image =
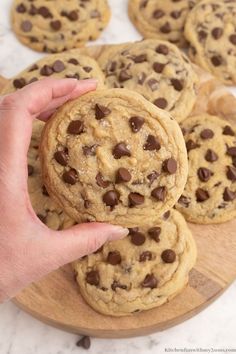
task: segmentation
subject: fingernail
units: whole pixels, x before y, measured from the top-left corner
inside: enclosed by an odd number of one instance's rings
[[[80,82],[83,82],[87,84],[87,83],[91,83],[95,84],[93,83],[97,84],[98,82],[99,81],[95,78],[90,78],[92,79],[88,79],[80,80]]]
[[[112,226],[111,231],[110,240],[116,240],[121,239],[127,236],[129,232],[130,231],[126,228],[124,228],[120,226]]]

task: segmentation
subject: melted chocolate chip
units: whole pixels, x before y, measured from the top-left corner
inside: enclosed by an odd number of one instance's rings
[[[119,251],[111,251],[113,252],[109,252],[107,258],[107,262],[112,265],[116,265],[120,264],[122,260],[121,261],[121,256]]]
[[[208,149],[205,156],[206,161],[210,162],[214,162],[218,160],[218,156],[213,150],[209,149]]]
[[[63,151],[57,151],[54,153],[54,157],[57,162],[61,165],[63,166],[67,166],[69,156],[68,158],[68,151],[66,150]]]
[[[111,113],[111,110],[108,108],[102,105],[98,104],[96,104],[95,107],[95,116],[97,120],[100,120],[106,117],[107,116]]]
[[[196,196],[197,202],[204,202],[210,198],[208,191],[204,190],[200,188],[199,187],[196,191]]]
[[[131,179],[132,178],[130,173],[129,172],[126,168],[119,168],[116,174],[116,182],[117,184],[122,183],[129,182]]]
[[[100,281],[100,279],[99,272],[95,270],[93,270],[89,272],[86,275],[86,282],[91,285],[98,286]]]
[[[131,156],[131,152],[130,151],[127,147],[125,143],[121,142],[117,144],[113,149],[112,153],[115,159],[119,159],[124,156],[128,156],[129,157]]]
[[[199,179],[203,182],[207,182],[211,177],[213,173],[208,169],[206,168],[201,167],[200,169],[199,167],[197,174],[198,172],[198,175]]]
[[[232,166],[228,166],[227,169],[227,174],[226,174],[228,179],[234,182],[236,181],[236,168]]]
[[[152,289],[157,288],[158,282],[156,278],[153,274],[147,274],[141,285],[142,285],[142,287],[146,288],[150,288]]]
[[[144,123],[144,118],[139,116],[134,116],[129,119],[129,124],[132,131],[132,132],[136,133],[139,132],[142,127]]]
[[[153,190],[152,189],[151,196],[154,198],[158,201],[165,201],[166,195],[167,195],[167,191],[166,187],[162,186],[163,187],[158,187]]]
[[[140,205],[144,203],[144,198],[145,200],[144,196],[138,193],[131,192],[128,197],[129,201],[129,205],[130,207],[134,207]]]
[[[214,132],[210,129],[204,129],[200,134],[201,138],[205,140],[208,139],[212,139],[214,136]]]
[[[172,174],[176,173],[177,169],[177,163],[175,159],[171,158],[166,160],[163,163],[162,167],[164,172],[166,172],[170,174]]]
[[[96,181],[97,185],[103,188],[107,188],[110,184],[110,182],[109,181],[105,181],[101,173],[99,172],[96,176]]]
[[[140,254],[139,261],[140,262],[144,262],[152,260],[152,253],[149,251],[144,251],[144,252]]]
[[[120,195],[118,191],[112,190],[111,190],[107,192],[103,195],[103,201],[106,205],[111,207],[112,209],[119,203],[119,199]]]
[[[80,120],[73,120],[75,121],[71,121],[67,129],[67,133],[74,135],[78,135],[84,132],[84,123]]]
[[[157,138],[156,137],[152,135],[148,135],[146,142],[143,147],[144,150],[152,151],[156,150],[156,151],[160,150],[161,147],[159,142]]]
[[[162,252],[161,256],[162,260],[166,263],[174,263],[176,259],[176,254],[173,250],[169,249],[166,249],[166,250]]]
[[[157,107],[161,109],[165,109],[167,107],[168,103],[166,99],[164,98],[158,98],[154,100],[153,104],[157,106]]]
[[[64,182],[70,184],[70,185],[74,185],[77,181],[78,177],[78,174],[77,174],[76,170],[72,169],[71,170],[64,172],[63,176],[62,177]]]
[[[139,246],[143,245],[145,243],[146,239],[144,234],[140,232],[135,232],[133,233],[132,233],[130,237],[131,241],[134,245]]]
[[[156,241],[157,243],[161,241],[160,240],[161,228],[160,227],[153,227],[149,229],[148,232],[149,236],[155,241]]]
[[[28,176],[32,176],[34,172],[34,167],[32,165],[28,164]]]

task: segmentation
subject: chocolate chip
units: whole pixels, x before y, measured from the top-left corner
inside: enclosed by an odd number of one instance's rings
[[[119,283],[118,281],[114,281],[111,286],[112,290],[115,291],[116,291],[117,287],[118,288],[125,290],[127,289],[127,286]]]
[[[86,156],[95,156],[96,154],[96,150],[98,145],[96,144],[89,146],[84,146],[82,147],[83,153]]]
[[[172,11],[170,14],[172,18],[176,19],[180,18],[181,14],[181,11]]]
[[[152,171],[147,177],[147,178],[150,182],[150,185],[152,185],[152,183],[161,175],[156,171]]]
[[[54,71],[54,72],[59,73],[63,71],[64,69],[65,71],[65,66],[63,62],[61,60],[57,60],[53,63],[52,68]]]
[[[158,89],[159,85],[158,81],[156,79],[152,78],[147,81],[147,85],[149,86],[152,91],[156,91]]]
[[[167,22],[162,26],[160,27],[160,31],[163,33],[167,34],[171,32],[171,27],[169,23]]]
[[[161,147],[159,142],[156,137],[152,135],[148,135],[146,142],[143,147],[144,150],[152,151],[156,150],[156,151],[160,150]]]
[[[37,14],[38,14],[38,12],[37,8],[33,5],[32,4],[28,12],[31,16],[33,16]]]
[[[111,112],[112,111],[108,108],[102,105],[98,104],[96,104],[95,107],[95,116],[97,120],[103,119],[104,118],[110,114]]]
[[[101,173],[99,172],[96,176],[96,181],[97,185],[103,188],[107,188],[110,184],[110,182],[109,181],[105,181]]]
[[[160,243],[160,239],[161,229],[160,227],[153,227],[149,229],[148,232],[148,233],[151,238],[152,239],[158,243],[159,241]]]
[[[86,336],[82,337],[76,344],[76,346],[81,347],[84,349],[86,349],[86,350],[90,348],[91,344],[91,342],[90,337]]]
[[[89,73],[93,70],[92,67],[86,66],[82,68],[84,69],[83,70],[88,73]]]
[[[230,156],[235,157],[236,155],[236,147],[228,147],[227,150],[227,154]]]
[[[119,82],[124,82],[132,78],[132,75],[130,74],[125,70],[121,70],[119,77]]]
[[[173,250],[169,249],[166,249],[166,250],[162,252],[161,256],[162,260],[166,263],[174,263],[176,259],[176,254]]]
[[[153,104],[157,106],[157,107],[161,109],[165,109],[167,107],[168,103],[166,99],[164,98],[158,98],[154,100]]]
[[[28,164],[28,176],[32,176],[34,172],[34,167],[32,165]]]
[[[201,146],[193,141],[194,140],[189,139],[186,143],[186,148],[188,152]]]
[[[143,85],[146,79],[147,75],[143,72],[137,75],[138,80],[138,84]]]
[[[144,123],[144,118],[139,116],[134,116],[129,119],[129,123],[131,130],[135,133],[139,132],[142,127]]]
[[[170,210],[168,210],[168,211],[164,213],[162,218],[165,220],[169,219],[170,215]]]
[[[223,130],[223,135],[235,136],[235,132],[234,131],[231,127],[232,126],[226,125]]]
[[[128,156],[129,157],[131,156],[131,152],[130,151],[127,147],[125,143],[121,142],[117,144],[113,149],[112,153],[115,159],[119,159],[124,156]]]
[[[144,234],[140,232],[134,232],[133,234],[132,232],[130,239],[131,237],[131,241],[134,245],[139,246],[143,245],[145,243],[146,239]]]
[[[171,158],[168,159],[163,162],[163,163],[162,167],[164,172],[166,172],[170,174],[172,174],[176,173],[177,169],[177,163],[175,159]]]
[[[180,205],[186,208],[189,207],[190,203],[189,199],[185,196],[183,195],[179,198],[178,202]]]
[[[232,166],[228,166],[227,169],[227,178],[232,181],[236,181],[236,168]]]
[[[21,78],[13,80],[13,84],[16,89],[20,89],[24,87],[26,84],[26,80],[24,78]]]
[[[63,166],[67,166],[68,160],[68,151],[56,151],[54,155],[55,160],[61,165]]]
[[[167,191],[166,187],[162,186],[163,187],[158,187],[153,190],[152,189],[151,196],[154,198],[158,201],[164,201],[166,197],[167,193]]]
[[[98,271],[94,270],[91,271],[86,274],[86,282],[91,285],[98,286],[100,281],[100,277]]]
[[[201,167],[200,169],[199,167],[197,174],[198,172],[198,175],[199,179],[203,182],[207,182],[211,177],[213,173],[208,169],[203,167]]]
[[[61,21],[57,20],[53,21],[51,21],[50,24],[51,28],[56,31],[60,30],[61,26],[62,26]]]
[[[46,220],[47,222],[46,217],[47,216],[44,216],[41,214],[37,214],[38,219],[39,218],[42,223],[46,224]]]
[[[144,198],[145,200],[144,196],[138,193],[131,192],[128,197],[129,201],[129,205],[130,207],[134,207],[140,205],[144,203]]]
[[[74,65],[78,65],[79,63],[77,59],[73,58],[72,58],[68,60],[68,63],[70,63]]]
[[[91,202],[90,201],[86,199],[85,201],[84,199],[84,205],[85,209],[89,209],[91,205]]]
[[[40,15],[44,18],[51,18],[53,17],[48,8],[44,6],[42,6],[38,8],[37,13]]]
[[[223,29],[219,27],[215,27],[212,31],[211,33],[214,39],[218,39],[222,36],[223,32]]]
[[[156,52],[160,54],[167,55],[169,52],[169,50],[167,46],[163,44],[161,44],[156,48]]]
[[[229,201],[233,201],[236,197],[236,192],[231,191],[227,186],[224,191],[223,196],[224,201],[229,202]]]
[[[109,252],[107,258],[107,262],[112,265],[116,265],[120,264],[122,260],[121,261],[121,256],[119,251],[111,251],[113,252]]]
[[[117,184],[121,183],[128,182],[130,181],[132,177],[128,170],[125,168],[119,168],[116,174],[116,182]]]
[[[50,66],[46,65],[44,65],[40,70],[40,74],[43,76],[49,76],[53,74],[53,70]]]
[[[77,172],[75,171],[77,170],[72,169],[71,170],[64,172],[63,176],[62,177],[65,183],[67,183],[73,185],[77,182],[78,176]]]
[[[129,228],[129,233],[130,235],[139,231],[139,228],[137,227],[132,227],[134,228]]]
[[[79,17],[78,14],[76,10],[74,10],[72,11],[67,14],[67,18],[71,21],[77,21]]]
[[[90,17],[93,18],[97,18],[101,16],[101,14],[96,8],[94,11],[93,9],[90,13]]]
[[[107,192],[103,195],[103,202],[108,206],[109,206],[113,209],[119,202],[119,198],[120,196],[119,192],[115,191],[116,190],[111,190]]]
[[[154,11],[153,14],[153,18],[158,19],[164,16],[166,14],[160,9],[158,9]]]
[[[181,91],[183,90],[183,86],[180,80],[176,79],[171,79],[171,83],[175,90],[177,91]]]
[[[146,54],[142,54],[137,56],[136,56],[132,58],[135,63],[142,63],[146,61],[147,61],[147,56]]]
[[[217,67],[221,65],[222,63],[222,57],[219,55],[215,56],[214,55],[211,59],[212,64]]]
[[[23,3],[19,4],[16,8],[16,11],[19,13],[25,13],[26,12],[26,8],[24,4]]]
[[[206,39],[207,38],[207,34],[204,30],[200,30],[198,33],[198,37],[200,41],[202,41]]]
[[[47,190],[44,184],[42,187],[42,193],[43,195],[48,197],[49,195]]]
[[[204,129],[200,134],[201,138],[206,140],[207,139],[212,139],[214,136],[214,132],[210,129]]]
[[[152,289],[157,288],[158,282],[156,278],[153,274],[147,274],[141,285],[142,285],[142,287],[146,288],[150,288]]]
[[[236,45],[236,34],[231,34],[233,35],[230,35],[229,39],[232,44],[235,45]]]
[[[162,73],[163,69],[164,71],[165,64],[157,62],[156,61],[153,65],[153,70],[157,73]]]
[[[210,198],[208,191],[204,190],[200,188],[199,187],[196,191],[196,196],[197,202],[204,202]]]
[[[83,133],[84,129],[84,123],[80,120],[73,120],[75,121],[71,121],[67,129],[67,133],[74,135],[78,135],[82,133]]]
[[[233,166],[236,167],[236,156],[232,158]]]
[[[21,27],[22,31],[25,32],[30,32],[32,28],[33,27],[31,22],[28,20],[26,20],[22,22]]]
[[[140,254],[139,261],[140,262],[144,262],[152,260],[152,253],[149,251],[144,251],[144,252]]]
[[[213,150],[209,149],[208,149],[205,156],[206,161],[210,162],[214,162],[218,160],[218,156]]]

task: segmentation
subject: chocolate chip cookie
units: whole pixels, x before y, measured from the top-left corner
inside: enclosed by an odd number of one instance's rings
[[[204,0],[197,5],[188,16],[185,29],[185,35],[190,43],[191,47],[189,52],[191,59],[205,69],[209,71],[226,84],[236,84],[236,74],[235,70],[236,62],[236,2],[233,0]]]
[[[33,126],[33,130],[32,137],[28,154],[28,189],[30,197],[31,202],[34,210],[39,219],[50,228],[55,230],[59,230],[68,228],[76,223],[65,214],[59,206],[50,198],[46,188],[42,182],[41,171],[41,167],[39,157],[39,145],[41,134],[45,123],[39,121],[35,121]]]
[[[220,119],[217,117],[204,114],[199,116],[189,118],[183,122],[183,128],[189,160],[189,177],[184,191],[178,202],[176,207],[186,218],[189,221],[202,224],[221,223],[236,217],[236,131],[230,126],[228,122]]]
[[[181,292],[188,282],[188,275],[196,260],[196,248],[194,240],[190,231],[183,217],[176,211],[172,210],[167,217],[170,217],[166,220],[162,220],[147,227],[134,228],[130,229],[130,233],[125,239],[108,243],[95,253],[72,264],[77,275],[76,279],[79,285],[81,293],[87,303],[97,311],[103,314],[114,316],[123,316],[160,306]]]
[[[22,88],[28,84],[47,77],[60,78],[72,78],[81,79],[96,78],[98,81],[98,87],[101,88],[104,86],[104,76],[99,66],[95,60],[85,55],[79,54],[79,50],[75,49],[67,52],[56,54],[47,55],[42,59],[38,61],[26,69],[9,81],[2,91],[3,94],[11,92]]]
[[[102,31],[106,26],[110,18],[110,11],[107,0],[69,0],[65,1],[53,0],[36,0],[32,1],[24,0],[15,0],[12,9],[12,26],[15,33],[19,40],[24,44],[35,50],[53,53],[60,52],[77,47],[83,46],[87,41],[97,39],[100,35]]]
[[[189,61],[183,53],[174,45],[166,41],[151,39],[139,42],[116,46],[106,49],[98,59],[98,61],[106,77],[105,82],[107,87],[114,88],[126,88],[138,92],[159,108],[169,111],[177,121],[184,120],[190,113],[196,100],[196,95],[195,88],[197,81],[196,75]]]
[[[168,113],[157,108],[137,93],[123,89],[108,89],[89,93],[63,106],[46,125],[41,143],[41,152],[44,181],[49,192],[54,195],[57,201],[74,220],[102,221],[129,227],[140,225],[144,226],[153,222],[173,206],[182,193],[187,177],[187,155],[182,133],[176,121],[172,119]]]
[[[167,40],[181,47],[186,46],[186,41],[184,35],[184,26],[188,15],[191,10],[199,0],[167,0],[163,1],[149,0],[129,0],[129,8],[128,10],[130,19],[142,35],[146,38],[157,38]]]

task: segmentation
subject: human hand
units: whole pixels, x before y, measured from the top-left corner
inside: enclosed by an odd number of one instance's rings
[[[87,92],[96,89],[96,80],[77,81],[76,79],[46,79],[34,83],[14,93],[0,98],[0,270],[0,303],[14,296],[23,288],[33,281],[37,280],[52,271],[65,264],[95,251],[107,241],[119,239],[127,235],[128,230],[118,226],[99,223],[91,223],[78,225],[68,230],[60,231],[54,231],[47,228],[36,216],[30,202],[27,185],[27,154],[30,142],[32,130],[32,121],[37,117],[45,121],[62,104]]]

